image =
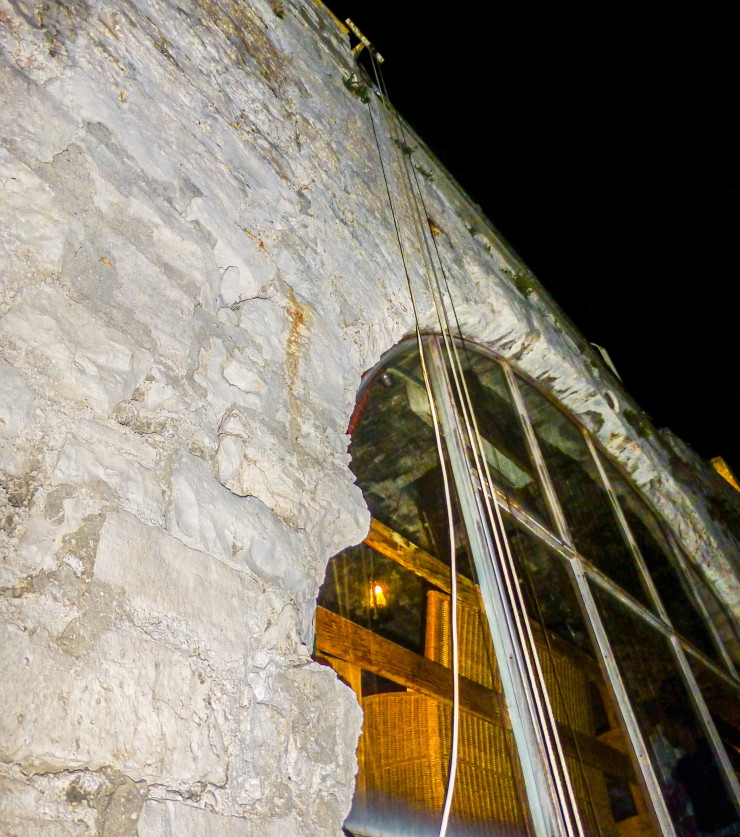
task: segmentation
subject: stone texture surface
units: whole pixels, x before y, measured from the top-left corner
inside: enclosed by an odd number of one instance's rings
[[[110,763],[135,779],[169,782],[225,782],[227,763],[222,736],[208,699],[209,687],[197,664],[184,653],[152,641],[116,631],[104,631],[93,637],[89,624],[74,627],[89,631],[83,638],[67,628],[53,640],[23,621],[3,627],[3,670],[15,673],[15,685],[4,701],[1,756],[5,761],[22,762],[26,771],[43,773],[86,767],[95,770]]]
[[[186,626],[193,641],[228,660],[250,654],[248,639],[266,620],[269,615],[261,604],[261,586],[250,577],[220,563],[202,551],[189,548],[161,529],[143,524],[134,516],[124,513],[110,513],[102,527],[94,568],[94,579],[119,588],[131,607],[138,611],[136,621],[171,619]],[[245,612],[244,603],[255,601],[255,613]]]
[[[167,801],[146,801],[138,822],[138,837],[198,837],[203,834],[219,834],[225,837],[243,837],[247,833],[245,821],[241,818],[227,817],[189,805],[171,800]]]
[[[266,0],[209,0],[41,3],[0,0],[0,618],[3,624],[0,732],[0,823],[12,835],[337,835],[351,800],[360,712],[348,688],[308,658],[315,598],[329,556],[364,537],[369,517],[348,466],[346,429],[362,374],[414,324],[367,109],[342,83],[352,64],[348,40],[326,10],[312,0],[284,0],[282,18]],[[433,175],[421,185],[461,324],[468,335],[514,361],[581,419],[657,505],[728,607],[740,610],[736,573],[739,546],[724,524],[729,501],[685,477],[693,455],[654,430],[539,286],[511,280],[522,267],[485,220],[413,136],[414,159]],[[437,327],[408,203],[398,207],[423,325]],[[394,188],[402,186],[397,150],[373,101]]]

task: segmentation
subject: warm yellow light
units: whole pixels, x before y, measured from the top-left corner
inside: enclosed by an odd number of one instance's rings
[[[371,602],[374,607],[383,607],[387,604],[383,589],[380,584],[376,584],[371,587]]]
[[[738,491],[740,491],[740,486],[734,474],[722,457],[717,457],[710,459],[710,463],[719,474]]]

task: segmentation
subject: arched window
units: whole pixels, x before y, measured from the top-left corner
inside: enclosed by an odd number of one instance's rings
[[[738,688],[732,661],[708,617],[695,577],[672,534],[583,429],[524,376],[480,347],[456,342],[452,359],[440,337],[425,337],[425,353],[451,479],[457,572],[460,704],[460,748],[450,834],[547,833],[570,832],[596,835],[740,833],[734,802],[739,788],[730,763],[738,744]],[[365,542],[332,558],[318,599],[316,658],[332,666],[356,693],[365,715],[354,806],[345,827],[353,835],[435,834],[444,799],[449,764],[452,691],[450,640],[450,544],[447,508],[430,407],[415,340],[394,348],[365,379],[350,426],[352,467],[374,519]],[[464,405],[472,402],[475,426]]]

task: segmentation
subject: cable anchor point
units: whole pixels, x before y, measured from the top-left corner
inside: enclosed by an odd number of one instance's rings
[[[345,22],[348,27],[354,35],[358,38],[359,42],[352,50],[353,55],[357,58],[361,52],[363,48],[367,48],[379,65],[380,64],[384,63],[384,58],[373,46],[367,38],[361,32],[351,19],[347,18]]]

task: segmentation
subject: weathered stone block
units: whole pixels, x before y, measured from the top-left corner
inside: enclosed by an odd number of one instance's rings
[[[220,294],[224,305],[229,306],[257,296],[260,287],[268,283],[275,274],[276,267],[264,245],[260,247],[249,234],[249,231],[238,226],[235,222],[227,223],[212,201],[201,198],[194,198],[189,207],[187,217],[191,221],[196,220],[212,233],[216,239],[214,254],[218,266],[222,272]]]
[[[225,816],[191,805],[171,800],[165,801],[148,800],[144,805],[138,820],[138,837],[200,837],[207,834],[219,835],[219,837],[249,837],[263,831],[261,827],[255,828],[254,824],[241,817]],[[285,832],[284,837],[288,837],[289,832]]]
[[[122,588],[132,606],[141,611],[145,618],[157,617],[172,620],[188,641],[202,645],[227,659],[238,659],[248,654],[254,631],[261,632],[268,613],[259,607],[261,586],[249,573],[236,570],[200,551],[186,546],[176,538],[155,527],[145,525],[131,514],[117,513],[109,516],[102,530],[94,571],[94,579]]]
[[[0,361],[0,439],[13,440],[31,419],[35,400],[32,392],[26,385],[21,375],[12,367]]]
[[[17,66],[3,58],[0,68],[0,107],[3,117],[0,127],[0,138],[2,144],[26,160],[49,160],[56,153],[67,145],[78,125],[66,108],[58,102],[39,84]],[[14,13],[3,21],[4,27],[15,18],[14,23],[20,27],[25,21]]]
[[[134,456],[130,453],[108,448],[95,437],[84,439],[74,434],[68,434],[60,451],[54,471],[55,482],[72,484],[97,480],[102,480],[114,490],[128,509],[139,512],[152,521],[161,519],[164,500],[163,491],[153,472],[140,464],[141,456]]]
[[[132,344],[125,336],[103,324],[82,307],[54,288],[42,286],[19,293],[17,304],[0,320],[0,340],[11,341],[27,350],[32,350],[30,360],[49,385],[63,398],[87,404],[96,411],[106,415],[137,386],[151,362],[148,353]]]
[[[0,715],[0,759],[21,764],[26,773],[45,772],[110,765],[135,779],[175,785],[200,781],[221,784],[227,779],[227,760],[220,729],[209,702],[209,686],[197,660],[179,651],[123,631],[105,632],[92,651],[77,658],[64,654],[44,630],[23,630],[11,624],[3,626],[0,647],[0,668],[7,674],[0,685],[3,711]]]
[[[62,267],[62,258],[68,233],[69,217],[50,188],[26,165],[4,148],[0,146],[0,181],[3,185],[3,194],[0,203],[0,295],[0,312],[7,309],[9,298],[17,292],[19,286],[26,283],[30,276],[35,282],[57,277]]]
[[[39,791],[21,779],[0,776],[0,823],[3,827],[3,834],[7,837],[85,837],[88,830],[84,822],[70,822],[54,815],[53,808]]]
[[[172,472],[172,484],[166,512],[167,528],[186,544],[219,557],[233,567],[250,570],[269,584],[277,585],[288,591],[296,592],[304,588],[306,583],[306,553],[305,538],[290,528],[255,497],[238,496],[219,483],[209,466],[202,460],[187,454],[181,454]]]

